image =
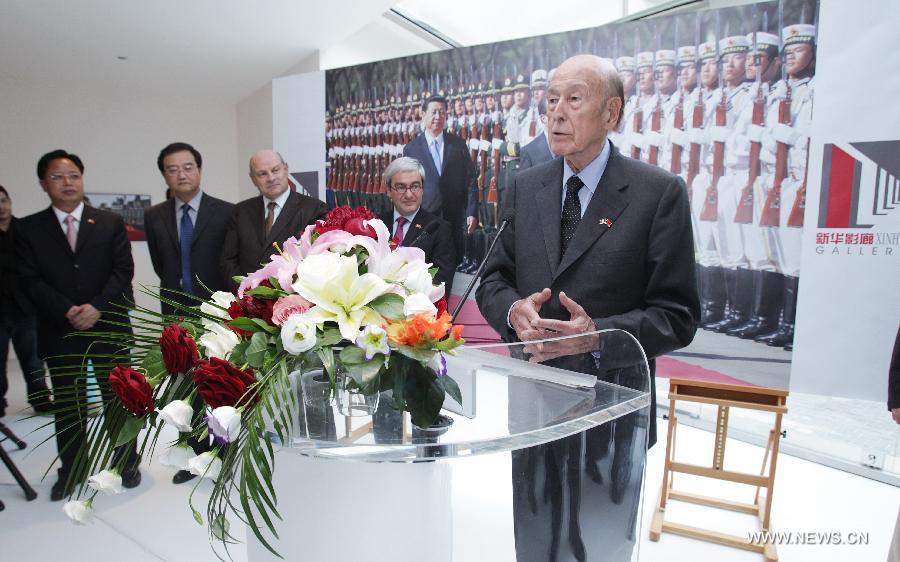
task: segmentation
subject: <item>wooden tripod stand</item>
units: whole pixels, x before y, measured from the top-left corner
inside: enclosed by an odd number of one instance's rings
[[[663,531],[761,553],[767,562],[777,562],[777,552],[774,543],[754,544],[746,538],[665,520],[665,510],[668,499],[677,500],[759,516],[762,531],[771,531],[771,510],[782,417],[787,412],[786,401],[788,391],[768,388],[744,386],[678,379],[670,379],[669,404],[669,418],[663,479],[658,506],[651,523],[649,536],[652,541],[658,541]],[[758,474],[723,470],[729,411],[733,407],[775,412],[775,423],[769,434],[761,469]],[[718,406],[712,467],[674,461],[677,424],[676,400],[712,404]],[[756,491],[753,503],[745,503],[675,490],[673,485],[675,472],[756,486]],[[759,493],[763,487],[766,491],[764,497]]]

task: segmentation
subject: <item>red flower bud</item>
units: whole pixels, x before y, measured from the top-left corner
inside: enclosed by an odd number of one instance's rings
[[[135,416],[141,416],[154,409],[152,389],[143,374],[131,368],[118,365],[109,372],[109,380],[113,392],[119,399],[125,409]]]
[[[196,343],[187,330],[177,323],[173,322],[164,329],[159,339],[164,364],[167,371],[172,375],[185,373],[195,366],[199,359],[199,355]]]

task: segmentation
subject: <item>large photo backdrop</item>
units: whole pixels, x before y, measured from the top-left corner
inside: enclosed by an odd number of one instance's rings
[[[332,204],[366,205],[379,213],[391,208],[381,173],[422,131],[423,101],[436,94],[448,100],[447,131],[464,139],[476,172],[472,180],[479,199],[479,228],[461,243],[459,272],[474,273],[495,234],[506,190],[517,171],[553,158],[544,135],[546,104],[543,100],[551,72],[558,63],[575,53],[593,53],[613,60],[625,85],[626,101],[621,127],[610,139],[626,155],[664,168],[685,178],[692,202],[696,253],[703,306],[703,329],[692,346],[660,362],[659,374],[700,377],[720,381],[788,387],[796,318],[813,84],[816,70],[818,2],[786,0],[713,10],[709,10],[420,55],[333,70],[326,73],[326,194]],[[469,338],[491,337],[483,332],[468,332]]]

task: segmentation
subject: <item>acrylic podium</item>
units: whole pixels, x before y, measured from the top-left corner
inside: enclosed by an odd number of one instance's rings
[[[535,348],[520,344],[467,347],[448,359],[448,372],[462,388],[463,405],[448,398],[442,412],[454,422],[442,430],[421,430],[410,425],[408,414],[396,412],[384,398],[372,416],[342,417],[332,405],[305,406],[301,397],[291,441],[277,444],[273,482],[282,520],[275,523],[279,536],[270,542],[285,560],[332,561],[514,561],[581,560],[626,561],[636,559],[650,405],[649,372],[643,350],[634,338],[623,331],[609,330],[567,339],[544,340],[539,353],[563,355],[543,363],[527,362]],[[248,561],[278,560],[247,530]]]

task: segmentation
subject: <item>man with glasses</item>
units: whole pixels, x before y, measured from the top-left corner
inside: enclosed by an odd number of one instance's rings
[[[104,342],[102,333],[111,331],[130,333],[127,316],[117,315],[133,302],[132,283],[134,264],[124,222],[121,216],[85,205],[83,179],[84,165],[78,156],[62,150],[56,150],[43,155],[36,166],[40,184],[51,200],[51,206],[21,220],[16,251],[21,283],[37,310],[38,351],[51,369],[53,390],[56,398],[71,397],[77,380],[83,381],[87,359],[92,362],[95,375],[101,384],[104,402],[112,397],[105,379],[112,367],[110,356],[124,351]],[[52,486],[51,501],[58,501],[71,493],[87,476],[85,466],[75,466],[79,453],[86,443],[87,401],[82,387],[76,408],[61,408],[55,412],[56,439],[61,464],[58,481]],[[140,484],[139,459],[133,442],[129,450],[120,447],[112,461],[122,476],[123,487],[132,488]],[[90,335],[74,336],[74,332],[85,332]]]
[[[420,248],[425,252],[426,261],[438,269],[434,277],[435,284],[444,283],[448,294],[452,285],[452,281],[456,266],[456,255],[448,222],[421,208],[425,181],[425,171],[423,165],[414,158],[402,157],[393,161],[386,169],[383,176],[393,208],[379,217],[388,227],[392,235],[392,243],[398,246],[412,246]]]
[[[161,297],[195,307],[199,299],[207,300],[212,292],[228,290],[227,282],[219,265],[219,251],[234,205],[206,194],[201,190],[202,172],[202,156],[192,145],[176,141],[163,148],[157,159],[157,165],[172,196],[167,200],[152,207],[145,215],[145,227],[149,253],[154,270],[160,279]],[[188,438],[187,442],[198,455],[211,449],[210,443]],[[178,470],[173,477],[173,483],[180,484],[196,477],[188,470]],[[182,316],[186,314],[162,300],[160,310],[165,314]],[[197,396],[193,404],[195,414],[202,415],[203,401]]]
[[[289,189],[290,185],[288,165],[279,153],[272,150],[262,150],[253,155],[250,161],[250,178],[259,191],[261,195],[240,202],[234,207],[225,236],[220,263],[226,278],[233,291],[239,286],[232,277],[246,275],[257,270],[275,253],[274,242],[280,245],[291,236],[299,237],[307,225],[325,216],[328,208],[324,202]]]

